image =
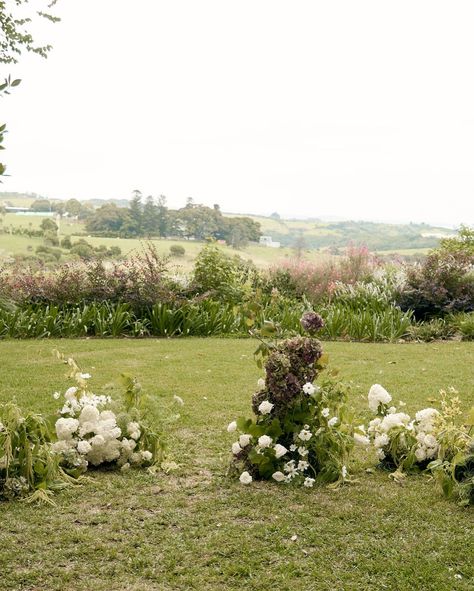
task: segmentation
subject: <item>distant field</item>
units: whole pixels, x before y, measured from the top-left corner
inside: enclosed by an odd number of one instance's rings
[[[263,234],[272,236],[274,240],[282,240],[290,245],[275,249],[254,244],[239,251],[222,245],[223,251],[232,256],[236,254],[245,259],[250,259],[260,268],[267,267],[294,256],[294,252],[291,246],[301,235],[308,246],[304,251],[305,260],[318,261],[330,257],[319,249],[308,247],[315,241],[321,240],[330,245],[332,237],[341,250],[341,232],[347,234],[344,244],[351,243],[351,223],[356,234],[359,225],[348,221],[345,229],[333,224],[310,220],[279,220],[257,216],[250,216],[260,223]],[[146,241],[138,239],[129,239],[81,236],[84,232],[84,224],[64,219],[60,221],[59,238],[69,235],[73,241],[84,237],[93,245],[118,246],[125,255],[141,250]],[[203,242],[179,240],[156,239],[152,241],[160,254],[169,254],[171,244],[181,244],[185,249],[185,256],[173,260],[182,271],[189,271],[198,253],[203,246]],[[39,238],[30,238],[18,235],[0,234],[0,259],[4,255],[24,254],[35,250],[43,241]],[[33,229],[39,229],[43,216],[4,214],[2,224],[5,229],[22,227]],[[376,252],[382,255],[425,255],[431,250],[422,246],[412,248],[375,248]],[[366,229],[378,236],[378,241],[383,241],[384,231],[387,236],[387,244],[393,241],[400,226],[368,224]]]

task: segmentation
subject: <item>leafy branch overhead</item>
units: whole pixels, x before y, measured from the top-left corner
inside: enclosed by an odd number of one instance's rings
[[[34,53],[43,57],[47,57],[48,53],[52,49],[52,45],[38,43],[30,30],[39,19],[46,19],[52,22],[59,22],[59,18],[50,13],[50,9],[57,3],[57,0],[50,0],[44,1],[38,0],[34,0],[30,3],[30,0],[15,0],[15,2],[8,2],[0,0],[0,23],[2,34],[0,41],[0,63],[14,64],[18,63],[18,59],[23,50]],[[30,4],[36,4],[36,9],[27,10]],[[32,16],[26,16],[28,11]]]

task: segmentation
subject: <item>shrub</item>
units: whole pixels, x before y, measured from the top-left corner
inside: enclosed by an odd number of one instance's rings
[[[170,250],[171,256],[176,257],[183,257],[185,254],[185,249],[182,245],[174,244],[170,246]]]
[[[442,317],[454,312],[469,312],[474,311],[474,243],[474,230],[462,229],[458,239],[445,240],[440,248],[434,251],[427,257],[422,265],[417,265],[408,270],[406,286],[400,295],[398,303],[404,310],[413,309],[416,318],[422,320],[437,317]]]

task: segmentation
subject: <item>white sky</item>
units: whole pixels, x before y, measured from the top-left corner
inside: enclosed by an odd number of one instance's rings
[[[368,1],[310,0],[59,0],[57,11],[63,22],[47,26],[46,39],[55,46],[47,61],[35,56],[24,57],[16,68],[2,65],[0,75],[11,73],[24,80],[11,96],[1,100],[1,119],[9,124],[4,157],[10,176],[0,190],[30,191],[61,198],[127,198],[136,187],[146,194],[166,194],[170,207],[182,207],[189,195],[198,203],[219,203],[224,211],[301,216],[336,216],[344,218],[474,225],[474,4],[471,0],[451,2],[431,0]]]

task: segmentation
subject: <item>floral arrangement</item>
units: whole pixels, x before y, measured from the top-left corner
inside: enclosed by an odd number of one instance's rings
[[[378,415],[370,421],[367,430],[369,441],[375,449],[381,466],[387,469],[393,469],[404,472],[425,469],[431,459],[437,457],[439,446],[437,435],[439,431],[440,412],[433,408],[426,408],[417,412],[414,419],[404,412],[397,412],[397,408],[391,404],[392,396],[379,384],[375,384],[369,389],[368,400],[369,409]]]
[[[252,404],[256,419],[242,418],[231,422],[227,428],[228,432],[238,432],[238,438],[232,445],[233,458],[231,468],[243,484],[249,484],[255,479],[269,479],[286,484],[291,483],[312,487],[317,482],[343,482],[348,479],[347,460],[354,442],[351,425],[347,421],[347,386],[329,376],[317,386],[312,384],[326,365],[320,342],[313,337],[297,336],[270,344],[262,342],[257,351],[264,359],[265,378],[259,379],[257,392],[253,395]],[[314,312],[307,312],[301,320],[302,328],[313,334],[324,325],[321,317]],[[277,331],[267,324],[265,328],[267,335]]]
[[[390,405],[392,397],[380,384],[374,384],[370,389],[368,396],[369,409],[378,414],[368,425],[366,441],[375,449],[381,467],[395,470],[397,475],[403,473],[430,470],[436,475],[440,482],[444,493],[447,497],[457,497],[462,505],[474,504],[474,438],[472,434],[474,422],[474,409],[471,410],[468,420],[464,425],[458,426],[455,421],[458,416],[462,414],[460,400],[455,389],[451,387],[448,391],[441,390],[441,411],[434,408],[426,408],[416,412],[414,419]],[[365,436],[365,427],[360,425],[358,434],[353,435],[362,440]]]
[[[122,376],[126,387],[125,408],[121,408],[107,395],[96,395],[89,390],[90,373],[83,373],[73,358],[65,358],[58,352],[58,357],[70,367],[69,377],[74,379],[77,385],[68,388],[64,394],[64,403],[59,412],[60,416],[55,423],[57,440],[53,445],[53,450],[61,455],[61,465],[70,473],[76,476],[86,471],[89,466],[97,467],[102,466],[127,470],[131,467],[148,467],[160,461],[163,448],[159,436],[148,428],[141,417],[140,408],[142,404],[141,387],[136,380],[127,376]],[[57,400],[61,397],[59,393],[54,393]]]

